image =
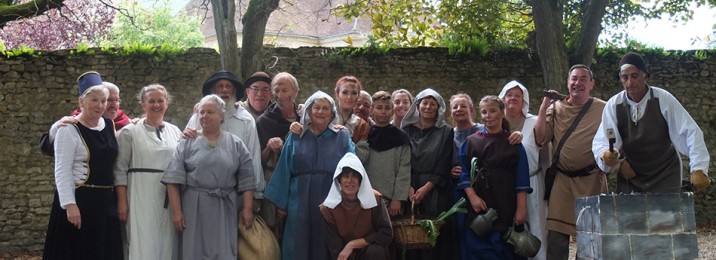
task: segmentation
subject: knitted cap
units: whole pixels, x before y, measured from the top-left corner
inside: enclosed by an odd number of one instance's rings
[[[647,78],[650,77],[650,73],[647,69],[644,59],[638,54],[633,52],[627,52],[622,58],[619,64],[619,72],[621,71],[621,67],[625,64],[629,64],[634,66],[636,67],[647,74]]]

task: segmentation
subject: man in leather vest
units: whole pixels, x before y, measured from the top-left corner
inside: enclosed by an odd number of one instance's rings
[[[679,153],[689,156],[692,188],[697,191],[707,188],[710,182],[707,176],[709,164],[709,156],[701,129],[675,97],[665,90],[647,84],[650,74],[642,57],[636,53],[630,52],[623,56],[619,65],[618,75],[624,90],[609,99],[603,113],[601,125],[593,141],[593,153],[600,168],[605,171],[618,170],[617,183],[617,192],[627,193],[634,192],[680,192],[682,184],[682,165]]]

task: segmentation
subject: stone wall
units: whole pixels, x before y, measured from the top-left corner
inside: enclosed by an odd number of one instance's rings
[[[76,76],[88,70],[96,70],[108,81],[116,83],[122,91],[122,109],[131,116],[140,116],[142,111],[135,96],[140,88],[151,83],[159,83],[167,87],[174,98],[167,114],[167,120],[183,128],[194,105],[200,99],[202,82],[220,67],[217,53],[211,49],[194,49],[183,55],[164,61],[157,61],[152,57],[118,57],[100,53],[92,55],[73,55],[66,51],[50,52],[37,57],[24,57],[0,60],[0,113],[4,121],[0,124],[0,233],[0,252],[20,250],[41,250],[54,190],[53,167],[52,159],[39,153],[37,146],[40,134],[48,129],[52,122],[71,111],[77,104]],[[497,94],[503,85],[511,80],[516,79],[524,83],[532,94],[531,110],[536,111],[542,96],[539,92],[545,88],[539,63],[535,54],[520,51],[493,53],[483,57],[473,56],[450,57],[445,49],[419,48],[394,50],[384,54],[341,55],[332,49],[316,48],[284,49],[270,49],[264,56],[270,73],[290,72],[298,78],[301,89],[299,100],[303,100],[317,89],[331,93],[335,82],[342,75],[354,75],[361,79],[369,92],[407,88],[415,94],[427,86],[433,87],[447,98],[457,91],[466,91],[476,100],[487,94]],[[713,130],[716,117],[716,91],[712,82],[716,81],[716,57],[698,61],[689,53],[665,57],[646,56],[652,75],[651,83],[669,90],[681,101],[703,129],[710,151],[716,151],[716,134]],[[596,57],[594,68],[597,83],[593,95],[605,99],[622,89],[614,75],[620,57]],[[716,224],[716,203],[711,200],[716,192],[716,188],[711,188],[708,193],[700,193],[695,196],[696,221],[700,224]]]

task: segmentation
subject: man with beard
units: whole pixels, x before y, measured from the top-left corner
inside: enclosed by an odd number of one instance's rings
[[[707,175],[709,164],[709,156],[701,129],[676,98],[664,89],[647,85],[650,75],[643,59],[639,54],[628,52],[621,60],[618,72],[624,90],[609,99],[604,110],[600,127],[593,141],[593,152],[600,168],[606,171],[620,167],[617,179],[617,192],[629,193],[634,192],[677,192],[681,191],[682,165],[680,153],[688,155],[691,172],[691,180],[694,190],[699,191],[707,187],[710,181]],[[619,160],[620,154],[624,160]]]
[[[247,97],[246,101],[240,102],[240,105],[248,111],[252,115],[255,120],[266,110],[271,103],[272,94],[271,91],[271,78],[266,72],[257,72],[245,80],[243,85],[246,87],[245,92]]]
[[[574,205],[576,198],[591,196],[606,192],[606,176],[597,166],[591,149],[592,141],[601,121],[601,117],[605,102],[597,98],[590,97],[590,93],[595,84],[592,71],[585,65],[578,64],[570,67],[567,85],[569,94],[565,100],[556,100],[545,96],[539,110],[538,118],[534,128],[536,143],[542,147],[550,142],[555,151],[553,159],[556,174],[549,198],[547,221],[547,259],[567,260],[569,252],[569,235],[576,235],[576,221]],[[546,188],[545,193],[550,193],[550,189]]]
[[[227,105],[226,109],[225,118],[221,125],[222,129],[227,131],[237,136],[243,141],[250,153],[252,158],[261,158],[261,153],[255,121],[249,112],[236,101],[243,99],[244,87],[240,80],[233,73],[226,71],[220,71],[215,73],[208,79],[204,82],[202,90],[203,95],[215,94],[222,98]],[[254,178],[256,182],[256,190],[254,193],[254,199],[262,199],[265,186],[261,164],[261,160],[257,159],[252,161],[254,173]],[[188,138],[194,138],[200,134],[201,126],[200,126],[198,113],[194,113],[190,119],[183,133],[183,137]],[[239,209],[243,206],[241,201],[239,201]],[[255,202],[254,205],[260,205]]]

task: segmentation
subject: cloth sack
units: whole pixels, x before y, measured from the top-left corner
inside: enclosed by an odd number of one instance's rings
[[[247,259],[245,260],[255,259],[276,260],[280,259],[280,248],[278,243],[271,231],[260,216],[255,216],[252,226],[247,229],[241,222],[241,216],[239,219],[239,228],[238,251],[238,259]]]

